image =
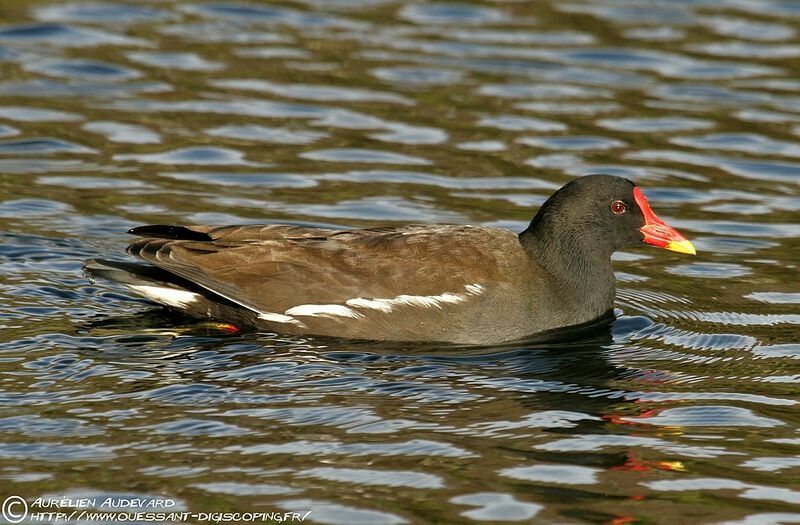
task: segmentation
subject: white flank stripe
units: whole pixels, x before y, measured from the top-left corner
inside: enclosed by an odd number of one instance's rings
[[[178,308],[183,308],[198,300],[198,294],[188,291],[171,288],[145,285],[126,285],[131,289],[149,299],[162,304]]]
[[[303,323],[297,320],[290,316],[286,315],[268,312],[259,313],[258,318],[263,320],[272,322],[294,324],[302,327],[306,327]]]
[[[465,285],[465,288],[467,292],[467,294],[472,295],[478,295],[482,294],[485,289],[482,285],[476,283],[474,284],[469,284]]]
[[[401,295],[391,300],[399,304],[404,304],[414,306],[431,307],[441,308],[442,303],[456,304],[464,301],[466,299],[463,295],[451,293],[446,293],[434,296],[421,296]]]
[[[445,304],[457,304],[465,301],[471,297],[482,294],[485,289],[482,285],[476,283],[464,285],[465,293],[457,293],[447,292],[439,295],[427,296],[403,295],[392,298],[374,298],[370,299],[361,297],[353,298],[345,301],[346,306],[338,304],[313,304],[299,305],[286,310],[283,315],[271,313],[263,313],[258,316],[262,319],[285,323],[298,322],[290,316],[330,317],[332,316],[352,318],[356,319],[365,317],[362,313],[356,312],[353,308],[377,310],[388,314],[397,306],[415,306],[429,308],[441,308]]]
[[[364,308],[378,310],[388,313],[392,311],[392,299],[377,299],[355,298],[346,301],[346,305],[358,308]]]
[[[285,311],[285,315],[310,316],[335,316],[355,318],[363,317],[363,315],[354,311],[346,306],[334,304],[323,304],[319,305],[311,304],[299,305],[291,308]]]
[[[369,299],[361,297],[347,300],[346,304],[351,307],[378,310],[387,313],[391,312],[395,306],[417,306],[429,308],[441,308],[443,304],[457,304],[465,301],[471,296],[481,295],[485,289],[482,285],[476,283],[465,285],[466,294],[460,294],[447,292],[439,295],[429,296],[424,296],[402,295],[392,298],[377,298]]]

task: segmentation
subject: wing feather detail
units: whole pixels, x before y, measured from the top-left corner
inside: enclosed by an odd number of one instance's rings
[[[508,253],[509,243],[518,244],[516,235],[502,230],[470,226],[435,226],[417,225],[354,230],[337,230],[278,225],[250,225],[225,227],[191,226],[185,228],[193,233],[186,239],[146,237],[133,242],[127,249],[130,253],[249,309],[261,313],[281,313],[304,306],[325,306],[340,305],[358,315],[358,307],[386,312],[394,306],[417,304],[423,307],[426,299],[434,307],[441,303],[458,302],[456,294],[477,295],[487,284],[501,279],[506,272],[500,254]],[[201,240],[205,234],[212,240]]]

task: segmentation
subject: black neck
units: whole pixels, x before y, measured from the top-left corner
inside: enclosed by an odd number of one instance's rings
[[[521,244],[532,259],[545,270],[565,294],[565,299],[594,311],[604,311],[612,307],[615,290],[615,278],[610,258],[614,248],[603,243],[601,239],[591,239],[575,228],[564,227],[563,222],[556,227],[547,220],[537,216],[527,229],[519,234]]]

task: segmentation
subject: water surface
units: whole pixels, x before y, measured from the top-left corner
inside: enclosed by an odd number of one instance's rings
[[[0,488],[26,497],[106,494],[172,498],[192,512],[311,510],[308,521],[332,524],[519,522],[554,523],[800,523],[800,359],[798,270],[800,187],[800,11],[796,3],[779,1],[632,2],[628,1],[405,3],[389,0],[252,2],[59,2],[4,0],[0,22]],[[693,258],[644,247],[616,254],[618,320],[604,337],[557,346],[518,345],[480,349],[353,342],[263,334],[231,335],[163,311],[108,285],[84,281],[80,268],[84,259],[123,251],[126,229],[144,223],[285,222],[353,227],[414,222],[472,223],[522,230],[547,195],[576,176],[599,172],[626,176],[642,186],[657,212],[693,239],[699,253]]]

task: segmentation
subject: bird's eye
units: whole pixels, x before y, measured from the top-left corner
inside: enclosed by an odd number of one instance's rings
[[[611,204],[611,210],[613,213],[618,215],[624,213],[626,210],[626,206],[623,201],[617,200]]]

